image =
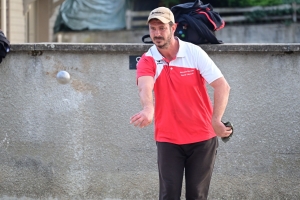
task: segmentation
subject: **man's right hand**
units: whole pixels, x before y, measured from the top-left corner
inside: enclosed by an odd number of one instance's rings
[[[144,127],[150,125],[153,120],[154,112],[154,108],[152,107],[146,107],[141,111],[138,113],[137,113],[130,118],[130,123],[137,127],[143,128]]]

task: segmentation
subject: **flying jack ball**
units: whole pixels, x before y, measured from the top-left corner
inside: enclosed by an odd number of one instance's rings
[[[66,71],[60,71],[58,72],[56,77],[58,82],[61,84],[66,84],[70,82],[70,74]]]

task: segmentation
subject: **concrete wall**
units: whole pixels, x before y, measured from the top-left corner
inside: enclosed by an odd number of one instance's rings
[[[300,43],[300,23],[294,23],[290,24],[277,24],[235,25],[226,24],[224,28],[216,32],[217,38],[225,43]],[[146,27],[143,29],[139,29],[127,31],[128,30],[110,31],[94,31],[72,32],[65,32],[59,33],[55,35],[53,41],[65,42],[72,43],[135,43],[142,43],[141,37],[148,33],[148,28]]]
[[[249,25],[227,25],[221,30],[216,32],[217,38],[222,40],[226,43],[300,43],[300,23],[292,23],[290,24],[271,24]]]
[[[36,44],[24,45],[12,45],[12,50],[0,66],[0,199],[8,200],[19,199],[25,200],[40,199],[86,199],[127,200],[136,199],[143,200],[158,199],[158,179],[156,161],[156,146],[153,140],[153,126],[142,129],[136,128],[129,124],[129,117],[141,109],[135,79],[135,70],[129,70],[129,56],[142,54],[150,46],[139,44]],[[300,144],[299,139],[300,123],[300,44],[227,44],[225,45],[202,45],[203,49],[209,54],[223,72],[232,88],[229,104],[223,119],[232,121],[236,129],[233,138],[227,143],[220,142],[217,159],[210,190],[209,199],[300,199]],[[67,70],[71,76],[71,84],[61,85],[54,79],[59,70]]]

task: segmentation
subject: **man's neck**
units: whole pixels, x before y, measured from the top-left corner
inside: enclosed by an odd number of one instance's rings
[[[165,49],[159,49],[158,47],[158,49],[162,56],[168,60],[169,61],[170,61],[176,58],[177,53],[179,49],[179,42],[177,38],[173,38],[171,41],[169,46]]]

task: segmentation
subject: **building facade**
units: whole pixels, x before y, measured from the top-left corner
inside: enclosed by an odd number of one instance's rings
[[[7,37],[12,43],[23,43],[46,42],[51,42],[52,40],[53,31],[52,29],[59,6],[64,0],[1,0],[1,29]]]

